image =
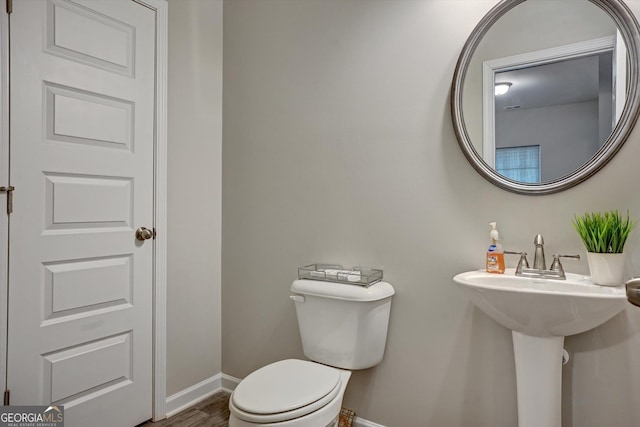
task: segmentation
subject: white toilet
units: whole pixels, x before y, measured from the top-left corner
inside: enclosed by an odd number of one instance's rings
[[[312,280],[295,280],[291,287],[292,299],[295,303],[304,354],[313,361],[290,359],[275,362],[255,371],[241,381],[231,395],[229,404],[230,412],[229,427],[271,426],[284,427],[332,427],[337,425],[345,390],[352,370],[371,368],[380,363],[384,355],[392,296],[396,293],[390,283],[378,282],[368,287]]]

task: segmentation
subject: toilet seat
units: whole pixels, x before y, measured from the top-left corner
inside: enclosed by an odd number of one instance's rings
[[[268,423],[284,421],[304,416],[325,406],[335,398],[341,389],[341,378],[340,371],[331,367],[312,362],[294,359],[289,359],[270,364],[250,374],[235,389],[230,400],[230,408],[236,417],[243,420],[256,423]]]

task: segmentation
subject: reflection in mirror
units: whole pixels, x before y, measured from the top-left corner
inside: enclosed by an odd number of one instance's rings
[[[612,45],[611,48],[588,56],[571,55],[538,65],[528,65],[510,70],[496,70],[490,78],[490,93],[485,92],[482,97],[494,97],[494,112],[485,114],[485,128],[493,128],[493,139],[483,141],[483,157],[487,163],[494,166],[497,172],[516,181],[535,183],[553,180],[569,174],[591,159],[608,138],[615,123],[615,107]],[[500,82],[510,82],[508,91],[501,95],[495,95],[495,89]]]
[[[454,124],[462,148],[474,167],[491,181],[509,190],[523,193],[540,194],[559,191],[584,180],[604,165],[624,141],[637,116],[637,73],[635,69],[627,73],[627,57],[632,58],[636,69],[638,25],[628,9],[620,1],[588,0],[508,0],[502,2],[488,14],[475,30],[460,57],[452,89],[452,109]],[[629,98],[628,112],[623,116],[625,103]],[[628,86],[634,90],[627,94]]]

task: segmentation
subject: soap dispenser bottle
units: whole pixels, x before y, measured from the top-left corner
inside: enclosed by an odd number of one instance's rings
[[[503,274],[505,270],[504,252],[499,240],[499,234],[496,228],[496,222],[491,222],[489,225],[491,226],[490,237],[490,244],[486,254],[486,272],[492,273]]]

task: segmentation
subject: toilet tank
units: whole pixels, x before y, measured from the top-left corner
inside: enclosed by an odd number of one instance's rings
[[[370,368],[380,363],[383,357],[386,343],[391,303],[391,299],[395,292],[391,284],[384,282],[378,282],[368,287],[315,280],[295,280],[291,287],[295,304],[301,338],[305,356],[314,361],[336,367],[351,370]]]

